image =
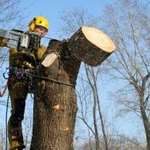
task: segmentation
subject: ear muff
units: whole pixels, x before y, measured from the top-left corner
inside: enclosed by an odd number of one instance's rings
[[[32,31],[30,32],[34,31],[35,27],[35,23],[36,19],[35,17],[29,24],[29,31]]]

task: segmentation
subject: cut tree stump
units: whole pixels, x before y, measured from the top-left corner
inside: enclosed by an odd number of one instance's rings
[[[80,60],[91,66],[97,66],[101,64],[115,49],[115,45],[111,39],[104,33],[98,29],[90,27],[83,26],[69,39],[68,43],[68,47],[72,54],[74,56]]]

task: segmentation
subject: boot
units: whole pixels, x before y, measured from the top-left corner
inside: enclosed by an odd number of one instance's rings
[[[23,143],[24,143],[23,138],[21,124],[18,124],[20,125],[16,128],[11,128],[9,132],[9,138],[10,146],[10,150],[21,150],[26,147],[25,146]]]
[[[22,144],[24,143],[22,143],[18,140],[12,140],[10,143],[10,150],[23,150],[25,147],[26,146]]]

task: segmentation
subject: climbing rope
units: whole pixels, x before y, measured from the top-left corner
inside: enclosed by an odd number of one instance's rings
[[[5,139],[6,137],[5,141],[6,145],[5,143],[5,150],[8,150],[7,146],[8,144],[7,139],[8,133],[7,124],[8,116],[8,112],[9,98],[9,92],[8,94],[6,108],[5,121],[5,127],[6,131],[6,135]]]
[[[41,76],[35,75],[31,75],[34,77],[39,78],[50,81],[54,82],[65,85],[74,87],[76,85],[68,83],[61,81],[59,81],[55,79]]]

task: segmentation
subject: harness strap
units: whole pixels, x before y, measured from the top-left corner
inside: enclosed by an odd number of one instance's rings
[[[9,69],[9,71],[8,75],[12,73],[12,74],[16,75],[16,79],[15,81],[23,79],[27,80],[28,82],[29,90],[28,88],[29,92],[29,93],[33,93],[34,89],[32,92],[33,77],[38,78],[49,81],[58,83],[59,84],[63,84],[63,85],[75,87],[75,84],[71,84],[66,82],[61,81],[51,78],[41,76],[37,75],[36,70],[35,68],[35,70],[29,69],[20,68],[16,67],[11,67],[6,69]],[[4,75],[5,77],[5,73],[6,73],[5,71]]]

